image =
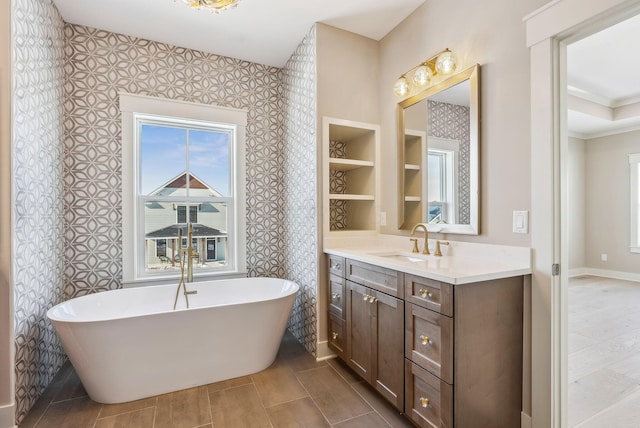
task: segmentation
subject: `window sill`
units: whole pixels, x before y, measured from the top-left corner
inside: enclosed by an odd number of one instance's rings
[[[157,285],[177,284],[179,281],[179,276],[171,276],[169,277],[163,276],[161,277],[154,277],[123,281],[123,288],[132,288]],[[215,280],[219,280],[239,278],[245,278],[248,274],[245,272],[237,272],[225,271],[227,272],[210,273],[199,275],[194,275],[194,282],[199,282]]]

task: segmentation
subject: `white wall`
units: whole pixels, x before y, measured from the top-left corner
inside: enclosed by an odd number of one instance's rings
[[[318,118],[317,122],[318,172],[318,206],[322,206],[322,179],[321,175],[322,117],[326,116],[349,120],[376,124],[380,124],[378,83],[380,66],[378,42],[325,24],[316,24],[317,86],[317,108]],[[318,343],[327,341],[326,286],[320,286],[318,297]],[[319,265],[318,284],[326,284],[326,259],[321,255]],[[318,232],[319,242],[322,242],[322,223],[319,217]]]
[[[512,234],[512,210],[531,210],[529,96],[529,55],[525,41],[523,15],[544,4],[546,0],[528,0],[524,1],[494,0],[480,2],[472,0],[458,0],[454,7],[446,0],[429,0],[381,41],[380,61],[381,65],[380,94],[381,107],[383,178],[383,207],[387,212],[387,226],[382,233],[407,234],[397,229],[396,197],[397,193],[395,118],[397,100],[392,93],[393,82],[404,72],[446,47],[457,53],[462,70],[476,63],[481,64],[481,81],[480,172],[481,176],[480,197],[480,237],[450,235],[452,239],[526,246],[530,245],[530,236]]]
[[[587,268],[640,274],[640,254],[632,254],[629,250],[630,239],[629,174],[628,153],[640,153],[640,131],[627,133],[587,140],[585,152],[586,184],[586,246],[585,259]],[[609,259],[605,262],[600,260],[601,253],[606,253]]]
[[[10,72],[11,54],[11,2],[6,1],[0,3],[0,428],[13,427],[14,419],[13,415],[14,391],[13,375],[14,371],[13,360],[13,333],[11,267],[11,227],[10,223],[11,203],[11,113],[11,76]]]
[[[585,195],[585,141],[577,138],[569,138],[568,156],[568,201],[567,205],[568,209],[569,259],[569,270],[580,269],[586,267],[585,260],[585,234],[587,230],[585,223],[586,214]]]

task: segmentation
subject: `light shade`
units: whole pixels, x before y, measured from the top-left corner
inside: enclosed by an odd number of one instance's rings
[[[426,65],[419,66],[415,71],[413,77],[413,83],[419,86],[424,86],[428,84],[433,76],[433,72],[429,66],[425,64]]]
[[[399,97],[401,97],[406,96],[409,92],[409,83],[405,76],[403,74],[395,83],[393,89],[394,94]]]
[[[457,59],[455,54],[449,50],[445,50],[444,52],[439,55],[436,61],[436,72],[444,74],[450,74],[455,71],[457,64]]]
[[[206,9],[218,13],[232,7],[236,6],[239,0],[181,0],[190,7],[198,9]]]

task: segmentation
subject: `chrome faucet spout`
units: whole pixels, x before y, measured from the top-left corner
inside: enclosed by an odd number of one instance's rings
[[[430,252],[428,246],[428,231],[426,225],[422,223],[418,223],[412,228],[411,232],[411,236],[414,236],[413,235],[417,229],[422,228],[424,233],[424,248],[421,254],[430,255]]]

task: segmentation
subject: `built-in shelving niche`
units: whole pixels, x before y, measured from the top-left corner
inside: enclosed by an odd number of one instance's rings
[[[325,181],[325,231],[330,232],[363,231],[377,231],[377,198],[379,182],[377,174],[379,127],[375,125],[332,118],[323,118],[323,141],[325,157],[324,173]]]

